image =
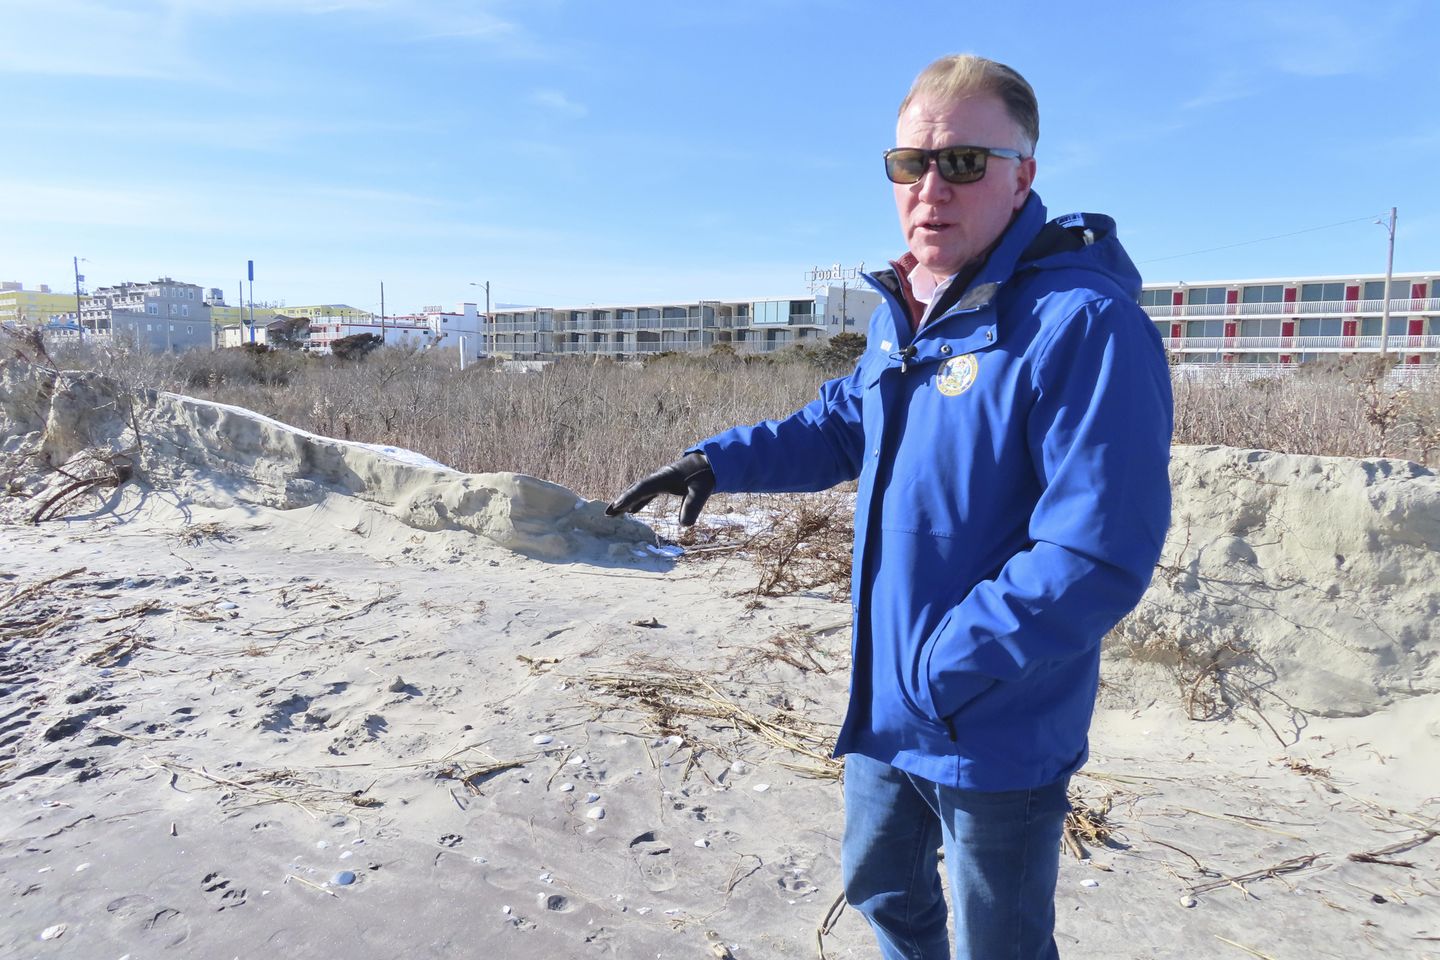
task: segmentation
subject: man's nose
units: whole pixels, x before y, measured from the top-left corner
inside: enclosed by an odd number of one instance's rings
[[[918,191],[917,196],[922,202],[931,203],[942,202],[950,197],[952,190],[952,185],[939,174],[937,161],[932,161],[927,167],[918,184]]]

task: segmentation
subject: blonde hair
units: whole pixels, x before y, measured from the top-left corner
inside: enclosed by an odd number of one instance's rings
[[[930,64],[917,76],[899,109],[901,115],[914,100],[923,99],[944,103],[958,100],[977,93],[986,93],[998,98],[1027,141],[1024,153],[1033,155],[1039,134],[1038,105],[1033,88],[1016,70],[1001,63],[971,54],[958,54],[940,58]]]

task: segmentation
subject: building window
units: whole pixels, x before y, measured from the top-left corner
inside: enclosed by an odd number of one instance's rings
[[[1342,301],[1344,297],[1344,284],[1339,282],[1330,283],[1312,283],[1302,284],[1300,288],[1300,301],[1309,303]]]
[[[1226,287],[1202,287],[1188,289],[1186,304],[1195,305],[1226,304]]]
[[[1337,318],[1300,319],[1298,332],[1301,337],[1311,337],[1320,336],[1337,337],[1343,334],[1343,319]]]
[[[1240,324],[1240,337],[1278,337],[1282,335],[1282,325],[1283,321],[1278,319],[1252,320],[1242,320]]]
[[[1263,285],[1246,286],[1242,288],[1241,297],[1241,303],[1280,303],[1283,299],[1283,285],[1279,284]]]
[[[193,325],[187,325],[186,330],[187,335],[193,335],[194,332]]]
[[[753,323],[757,325],[764,324],[784,324],[789,322],[790,301],[761,301],[753,303]]]
[[[1368,317],[1360,320],[1360,336],[1379,336],[1381,327],[1381,317]],[[1403,316],[1393,316],[1389,317],[1389,334],[1393,336],[1406,334],[1408,327],[1408,318]]]
[[[188,304],[181,306],[181,314],[184,318],[189,316],[189,308]]]
[[[1172,296],[1173,292],[1169,287],[1164,289],[1142,290],[1140,301],[1141,307],[1162,306],[1171,306],[1173,301]]]
[[[1368,281],[1363,284],[1361,299],[1366,300],[1383,300],[1384,280]],[[1389,299],[1410,299],[1409,281],[1391,280]]]
[[[154,315],[158,315],[158,304],[151,303],[147,305],[147,313]]]

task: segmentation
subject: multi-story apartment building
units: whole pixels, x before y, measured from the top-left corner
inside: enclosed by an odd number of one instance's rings
[[[43,325],[57,318],[74,315],[76,308],[76,297],[74,293],[54,293],[49,286],[41,284],[36,290],[25,290],[19,282],[0,282],[0,324],[33,325]]]
[[[736,301],[709,300],[573,307],[525,307],[495,311],[486,333],[485,353],[517,359],[551,359],[556,356],[585,355],[630,358],[661,353],[704,351],[723,345],[740,352],[770,353],[795,344],[815,343],[839,332],[865,333],[870,314],[880,302],[879,293],[847,286],[832,286],[810,296]]]
[[[200,286],[164,277],[148,283],[127,282],[97,289],[82,302],[80,322],[84,332],[126,339],[145,349],[174,352],[192,349],[210,349],[213,345],[210,311]]]
[[[1168,352],[1183,364],[1261,364],[1287,366],[1338,354],[1381,352],[1381,323],[1388,312],[1386,350],[1408,365],[1440,362],[1440,271],[1393,275],[1387,292],[1384,275],[1366,274],[1340,276],[1157,283],[1145,284],[1140,303],[1158,327]]]
[[[307,350],[317,353],[330,354],[334,341],[347,337],[362,334],[369,334],[381,337],[383,343],[388,346],[409,345],[419,347],[429,346],[434,340],[430,325],[422,318],[408,316],[383,318],[366,315],[366,319],[349,319],[332,317],[320,320],[310,320]],[[285,308],[287,313],[292,308]]]

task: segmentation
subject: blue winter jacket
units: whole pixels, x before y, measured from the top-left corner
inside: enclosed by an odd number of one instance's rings
[[[850,704],[835,753],[858,752],[941,784],[987,791],[1025,789],[1054,782],[1082,766],[1097,687],[1100,639],[1139,600],[1151,577],[1170,519],[1168,467],[1173,408],[1167,364],[1155,325],[1136,304],[1141,282],[1108,217],[1076,213],[1047,228],[1045,207],[1033,193],[955,305],[913,335],[892,271],[868,277],[885,298],[871,320],[866,350],[851,375],[824,383],[816,400],[787,418],[729,430],[701,443],[721,491],[813,491],[858,477],[852,580],[854,621]]]

